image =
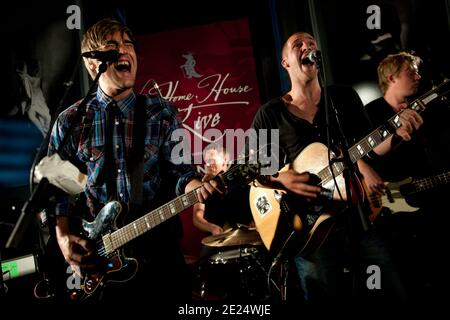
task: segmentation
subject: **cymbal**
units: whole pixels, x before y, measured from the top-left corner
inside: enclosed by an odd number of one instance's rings
[[[218,235],[209,236],[202,239],[202,244],[206,246],[215,247],[237,246],[244,245],[261,245],[262,241],[259,234],[255,228],[238,228],[236,229],[230,229],[230,230]]]

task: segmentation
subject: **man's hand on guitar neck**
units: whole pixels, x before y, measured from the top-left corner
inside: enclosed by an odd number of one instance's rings
[[[197,197],[198,195],[199,202],[204,203],[208,197],[212,194],[217,192],[221,194],[225,193],[225,186],[224,186],[220,183],[214,180],[208,180],[208,178],[203,178],[202,182],[196,179],[191,180],[187,185],[186,184],[185,191],[186,193],[191,191],[196,188],[198,188],[197,193]]]
[[[401,126],[396,130],[396,134],[401,137],[405,142],[411,140],[411,134],[416,131],[422,126],[423,122],[423,118],[415,111],[411,109],[405,109],[399,114]]]
[[[386,154],[398,146],[400,142],[405,141],[410,141],[412,137],[412,133],[417,130],[421,127],[423,123],[423,119],[420,114],[413,110],[408,108],[403,110],[399,113],[399,117],[401,125],[399,128],[397,128],[394,135],[392,135],[375,148],[374,149],[375,153],[381,156]]]
[[[275,177],[270,177],[270,183],[276,188],[284,189],[291,192],[304,197],[307,199],[317,199],[322,189],[318,186],[308,184],[311,178],[310,174],[306,172],[302,173],[296,173],[293,169],[289,169],[286,171],[281,172]]]

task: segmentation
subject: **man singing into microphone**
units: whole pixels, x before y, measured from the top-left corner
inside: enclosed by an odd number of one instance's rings
[[[129,213],[126,218],[134,222],[139,216],[165,204],[177,194],[183,194],[201,185],[192,166],[187,164],[176,164],[172,150],[178,141],[171,140],[171,134],[182,125],[175,109],[158,96],[140,95],[133,90],[137,69],[137,56],[135,50],[135,39],[130,29],[115,20],[106,19],[98,22],[87,30],[80,47],[84,55],[84,64],[93,79],[97,74],[102,59],[108,63],[108,68],[100,77],[96,93],[88,97],[83,121],[77,123],[60,155],[64,159],[69,160],[89,175],[85,193],[91,219],[95,217],[106,203],[112,200],[142,205],[143,210]],[[190,279],[179,244],[182,229],[180,219],[176,215],[133,241],[129,246],[133,250],[127,254],[139,261],[138,273],[129,281],[115,288],[107,282],[98,289],[103,300],[120,302],[159,301],[170,303],[185,301],[190,298]],[[70,225],[74,216],[83,216],[64,198],[58,201],[56,208],[57,220],[56,233],[59,246],[66,261],[72,266],[87,270],[96,266],[95,252],[98,248],[78,234]],[[56,152],[74,119],[78,104],[74,104],[60,114],[53,128],[49,149],[49,155]],[[206,182],[196,191],[198,200],[203,201],[217,188],[216,181]],[[148,229],[155,221],[144,220]],[[144,167],[135,175],[133,170],[139,166]],[[111,50],[118,53],[100,54]],[[98,224],[109,223],[106,219]]]
[[[329,110],[329,124],[327,125],[325,114],[324,91],[320,84],[318,76],[320,64],[316,41],[309,33],[297,32],[289,37],[282,48],[282,65],[289,75],[291,87],[290,91],[269,101],[259,109],[253,120],[253,129],[279,129],[279,151],[279,168],[296,160],[303,149],[312,143],[319,142],[327,145],[327,126],[330,131],[330,143],[329,148],[338,154],[344,144],[340,129],[344,131],[347,142],[351,147],[357,140],[368,134],[366,121],[363,115],[363,104],[353,89],[342,86],[333,86],[328,88],[330,103],[335,107],[340,122],[337,122],[334,110]],[[399,280],[385,248],[372,229],[364,232],[355,209],[339,210],[329,234],[320,245],[311,252],[298,254],[295,259],[304,299],[310,302],[319,302],[359,297],[367,295],[386,298],[405,299],[403,287]],[[278,174],[261,179],[260,184],[286,190],[290,194],[305,200],[298,203],[316,202],[303,225],[308,224],[323,213],[324,207],[319,200],[321,188],[311,182],[312,178],[310,174],[289,169]],[[363,161],[359,159],[357,166],[371,192],[382,192],[382,181],[374,170]],[[367,275],[366,270],[371,264],[380,267],[382,283],[381,289],[371,290],[366,285]],[[348,269],[352,276],[357,276],[357,291],[351,289],[351,282],[343,272]],[[322,159],[328,159],[328,153],[316,155]],[[305,208],[290,207],[290,211],[305,210]],[[317,172],[325,168],[311,168],[311,171]]]

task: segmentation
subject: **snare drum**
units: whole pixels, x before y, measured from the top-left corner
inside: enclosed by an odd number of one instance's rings
[[[242,248],[234,249],[222,252],[218,252],[218,253],[213,255],[209,258],[209,262],[214,265],[221,264],[229,264],[242,262],[241,258],[245,258],[254,255],[256,255],[258,251],[257,248],[251,247],[244,247],[246,248]],[[243,259],[246,260],[248,259]]]

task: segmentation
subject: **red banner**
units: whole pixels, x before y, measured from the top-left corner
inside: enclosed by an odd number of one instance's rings
[[[248,130],[254,115],[260,104],[251,39],[247,19],[223,22],[166,32],[139,36],[139,65],[136,87],[139,92],[156,94],[155,81],[158,86],[162,96],[177,107],[184,126],[191,139],[191,151],[195,158],[195,164],[202,164],[201,153],[204,147],[213,140],[222,138],[226,135],[238,134],[240,133],[229,129],[239,129]],[[233,148],[231,158],[235,158],[239,151],[237,142]]]
[[[248,130],[254,115],[260,105],[255,66],[248,23],[247,19],[242,19],[147,35],[139,36],[139,64],[136,86],[138,92],[156,94],[155,81],[162,96],[178,108],[186,132],[190,137],[192,153],[196,164],[203,164],[202,150],[211,140],[220,138],[230,153],[232,160],[241,151],[238,142],[231,149],[226,140],[226,135],[243,135],[233,129]],[[192,210],[182,216],[185,236],[182,245],[186,257],[192,256],[196,258],[200,250],[201,240],[206,234],[195,228],[192,223]]]

